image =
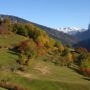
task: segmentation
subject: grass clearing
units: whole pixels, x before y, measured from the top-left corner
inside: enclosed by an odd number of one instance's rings
[[[1,48],[0,49],[0,67],[9,65],[14,64],[15,64],[17,59],[18,59],[18,55],[12,51],[11,51],[6,48],[11,47],[11,45],[12,45],[16,44],[25,39],[23,36],[18,35],[11,33],[13,34],[7,35],[0,35],[0,47],[3,47]]]
[[[24,40],[24,37],[19,35],[13,34],[9,35],[0,35],[0,46],[7,47],[8,47],[15,44],[20,42],[20,41]]]

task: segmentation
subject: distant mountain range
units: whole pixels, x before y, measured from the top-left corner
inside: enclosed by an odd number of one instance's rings
[[[75,47],[79,46],[82,47],[87,48],[88,51],[90,51],[90,23],[88,26],[88,30],[85,31],[80,33],[77,33],[76,36],[77,37],[81,39],[79,42],[73,45]]]
[[[66,28],[56,28],[57,30],[65,33],[71,35],[75,35],[82,32],[86,31],[88,29],[74,27],[70,27]]]
[[[57,30],[58,29],[55,29],[41,25],[40,25],[36,23],[34,23],[32,22],[18,17],[9,15],[4,15],[0,14],[0,17],[5,18],[9,18],[14,22],[26,23],[30,23],[43,30],[46,31],[47,34],[51,37],[58,40],[61,40],[63,44],[74,44],[78,42],[80,40],[77,38],[72,36]]]
[[[56,30],[61,31],[67,34],[71,35],[80,39],[80,41],[75,44],[73,44],[73,47],[80,47],[87,48],[88,51],[90,51],[90,23],[88,26],[88,29],[79,28],[73,27],[63,28],[59,28]]]
[[[88,29],[80,28],[75,27],[61,28],[57,28],[57,30],[67,34],[70,35],[71,35],[80,39],[81,40],[85,40],[90,39],[90,23],[88,26]]]

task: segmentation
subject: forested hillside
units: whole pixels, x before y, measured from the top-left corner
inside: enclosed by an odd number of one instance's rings
[[[86,50],[88,49],[80,47],[76,48],[73,48],[69,45],[63,45],[61,41],[57,40],[54,39],[48,36],[46,32],[37,27],[30,23],[26,23],[14,22],[8,18],[0,18],[0,87],[10,90],[42,90],[43,87],[44,89],[45,90],[54,90],[65,89],[69,88],[69,90],[79,90],[80,88],[89,90],[90,89],[89,85],[90,85],[89,79],[90,75],[90,53]],[[81,79],[81,83],[80,81]],[[77,88],[76,86],[77,84]]]

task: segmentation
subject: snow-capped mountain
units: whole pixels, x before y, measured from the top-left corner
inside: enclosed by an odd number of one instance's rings
[[[76,35],[78,33],[86,31],[88,29],[74,27],[70,27],[66,28],[56,28],[57,30],[68,34],[71,35]]]

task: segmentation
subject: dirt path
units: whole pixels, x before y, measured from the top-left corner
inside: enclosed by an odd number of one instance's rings
[[[35,75],[23,72],[19,71],[16,72],[16,73],[24,77],[32,79],[30,78],[36,78]]]

